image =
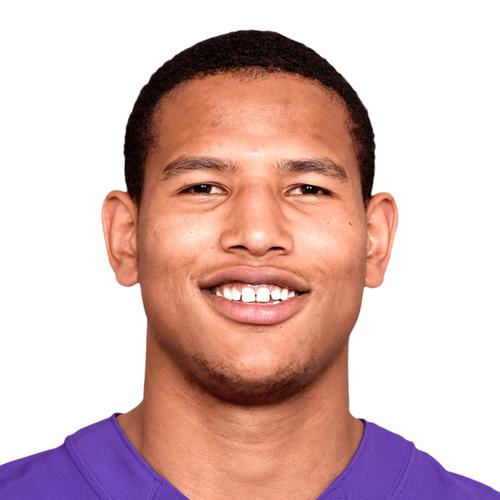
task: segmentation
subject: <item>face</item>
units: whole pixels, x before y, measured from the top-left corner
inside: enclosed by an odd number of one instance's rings
[[[245,404],[281,401],[308,386],[346,353],[347,341],[358,315],[366,279],[369,243],[367,213],[362,199],[359,168],[349,131],[349,119],[344,105],[320,85],[299,76],[274,73],[255,80],[228,74],[209,76],[183,84],[163,100],[156,114],[157,139],[145,166],[145,182],[137,223],[136,239],[138,275],[148,322],[148,332],[156,348],[193,383],[221,399]],[[234,304],[226,298],[212,296],[206,286],[226,281],[238,288],[251,283],[275,284],[279,281],[305,293],[278,304]],[[174,175],[164,166],[183,158],[183,165],[200,165],[193,157],[209,157],[203,165],[228,164],[234,168],[178,169]],[[281,168],[277,165],[317,165],[317,159],[335,168],[334,175],[304,167]],[[261,268],[271,274],[251,276]],[[222,280],[219,271],[227,272]]]

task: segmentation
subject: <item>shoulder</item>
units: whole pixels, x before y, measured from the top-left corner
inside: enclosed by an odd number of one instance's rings
[[[375,424],[365,421],[365,430],[358,450],[349,467],[338,479],[344,490],[349,492],[349,498],[355,498],[403,500],[500,500],[500,493],[485,485],[476,481],[446,470],[440,463],[427,453],[416,448],[414,443],[397,434]]]
[[[95,494],[74,464],[64,445],[56,448],[15,460],[0,466],[0,500],[24,500],[33,499],[42,500],[60,498],[70,498],[75,500],[96,498]]]
[[[419,450],[413,446],[411,459],[393,498],[399,500],[413,500],[417,498],[448,500],[500,500],[500,493],[481,483],[458,474],[446,470],[438,461],[428,454]]]

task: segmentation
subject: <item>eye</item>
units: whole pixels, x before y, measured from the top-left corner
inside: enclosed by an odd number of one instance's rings
[[[331,196],[331,194],[328,190],[321,188],[317,186],[306,184],[302,184],[291,188],[292,192],[294,190],[300,189],[305,196],[318,196],[318,191],[320,191],[322,196]]]
[[[200,195],[207,194],[220,194],[218,193],[213,193],[212,188],[215,188],[221,190],[223,189],[218,186],[213,184],[203,183],[204,184],[199,184],[188,187],[182,190],[181,193],[192,194],[196,194]]]

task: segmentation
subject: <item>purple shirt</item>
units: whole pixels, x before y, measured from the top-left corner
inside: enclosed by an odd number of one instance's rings
[[[67,437],[60,447],[13,461],[0,467],[0,500],[112,499],[121,500],[145,500],[186,499],[184,495],[166,480],[157,474],[132,445],[121,428],[116,418],[119,413],[115,413],[111,417],[86,427]],[[349,465],[328,487],[318,498],[324,500],[465,500],[500,499],[500,494],[487,486],[453,473],[448,472],[429,455],[416,449],[413,443],[372,423],[364,421],[364,431],[360,444]]]

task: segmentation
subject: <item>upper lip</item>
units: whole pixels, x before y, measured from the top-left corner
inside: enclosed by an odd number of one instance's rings
[[[232,282],[242,282],[248,284],[274,284],[292,290],[300,292],[307,292],[311,289],[305,282],[294,274],[288,271],[273,267],[257,266],[235,266],[221,269],[211,273],[200,281],[200,288],[205,289],[210,288]]]

